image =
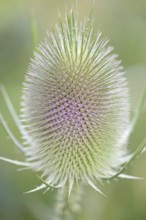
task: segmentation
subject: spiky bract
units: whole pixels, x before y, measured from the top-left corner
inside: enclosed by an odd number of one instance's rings
[[[63,186],[68,182],[70,189],[75,182],[82,181],[94,186],[94,181],[112,175],[117,168],[123,163],[123,157],[126,153],[126,143],[122,143],[121,139],[129,123],[129,101],[127,85],[120,63],[117,59],[117,55],[111,53],[114,48],[107,46],[108,39],[101,39],[101,32],[93,34],[92,22],[89,18],[85,18],[83,22],[79,24],[77,13],[71,12],[65,16],[65,23],[60,22],[51,33],[49,33],[45,42],[40,45],[34,59],[32,59],[24,84],[23,93],[22,112],[23,110],[22,120],[27,132],[25,139],[28,144],[26,148],[26,155],[32,169],[36,171],[40,171],[48,184],[59,186]]]

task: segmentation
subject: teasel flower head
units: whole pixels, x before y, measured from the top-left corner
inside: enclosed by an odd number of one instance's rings
[[[41,43],[34,57],[31,61],[28,72],[27,72],[23,89],[22,115],[22,119],[27,135],[25,138],[27,144],[26,151],[26,156],[33,170],[42,172],[42,176],[49,185],[63,187],[67,182],[72,189],[73,184],[82,181],[94,187],[96,181],[109,176],[113,175],[122,163],[126,154],[126,141],[122,141],[123,135],[129,123],[129,98],[126,80],[120,62],[115,54],[112,53],[113,48],[107,45],[108,39],[102,39],[101,32],[93,33],[92,22],[90,18],[85,18],[83,22],[79,24],[77,14],[72,11],[65,16],[65,23],[60,22],[47,36],[45,42]]]
[[[129,94],[126,81],[123,70],[117,55],[113,53],[113,48],[108,45],[108,39],[103,38],[100,31],[94,32],[92,19],[87,17],[80,23],[76,12],[72,11],[66,14],[64,24],[61,20],[50,33],[49,32],[44,42],[40,44],[31,61],[25,80],[23,87],[22,108],[22,115],[21,120],[22,124],[23,136],[26,145],[24,151],[29,168],[35,171],[41,173],[41,178],[49,185],[53,187],[63,187],[68,184],[70,192],[74,184],[81,182],[88,184],[97,190],[96,182],[114,175],[120,168],[125,161],[127,154],[127,138],[125,134],[129,124]]]

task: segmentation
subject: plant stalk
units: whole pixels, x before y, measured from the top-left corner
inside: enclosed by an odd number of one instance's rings
[[[55,210],[55,216],[54,220],[77,220],[77,217],[79,213],[80,209],[80,205],[82,194],[82,186],[78,186],[74,185],[70,197],[68,191],[68,186],[63,187],[63,189],[58,190],[56,205]]]

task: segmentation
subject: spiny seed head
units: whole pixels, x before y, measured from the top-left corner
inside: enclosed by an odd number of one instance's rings
[[[23,110],[22,120],[27,132],[25,139],[28,145],[26,148],[26,156],[33,170],[41,172],[47,183],[62,187],[68,182],[70,189],[74,182],[82,181],[94,186],[94,181],[112,175],[117,168],[122,164],[126,151],[126,141],[122,144],[122,137],[129,123],[129,99],[127,85],[120,63],[117,59],[117,55],[111,53],[114,48],[107,46],[108,40],[102,39],[100,31],[93,35],[92,22],[89,18],[85,18],[83,22],[79,24],[77,13],[72,11],[65,16],[65,23],[59,22],[48,36],[44,43],[41,43],[29,67],[24,84],[23,93],[22,112]]]

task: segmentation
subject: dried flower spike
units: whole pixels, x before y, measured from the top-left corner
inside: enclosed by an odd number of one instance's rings
[[[111,176],[123,161],[126,151],[125,143],[121,144],[123,134],[129,123],[129,99],[127,85],[120,63],[117,59],[117,55],[111,53],[113,48],[107,46],[108,40],[101,39],[101,33],[99,32],[93,36],[93,32],[90,19],[86,18],[80,25],[77,19],[77,14],[71,11],[66,17],[65,24],[59,23],[51,33],[49,33],[45,42],[40,45],[34,59],[32,59],[24,84],[23,93],[22,112],[23,110],[22,120],[28,136],[25,139],[29,146],[25,148],[27,158],[33,170],[42,172],[42,178],[45,178],[47,183],[52,186],[63,187],[67,182],[71,189],[74,182],[82,181],[94,186],[94,182],[104,177]]]

